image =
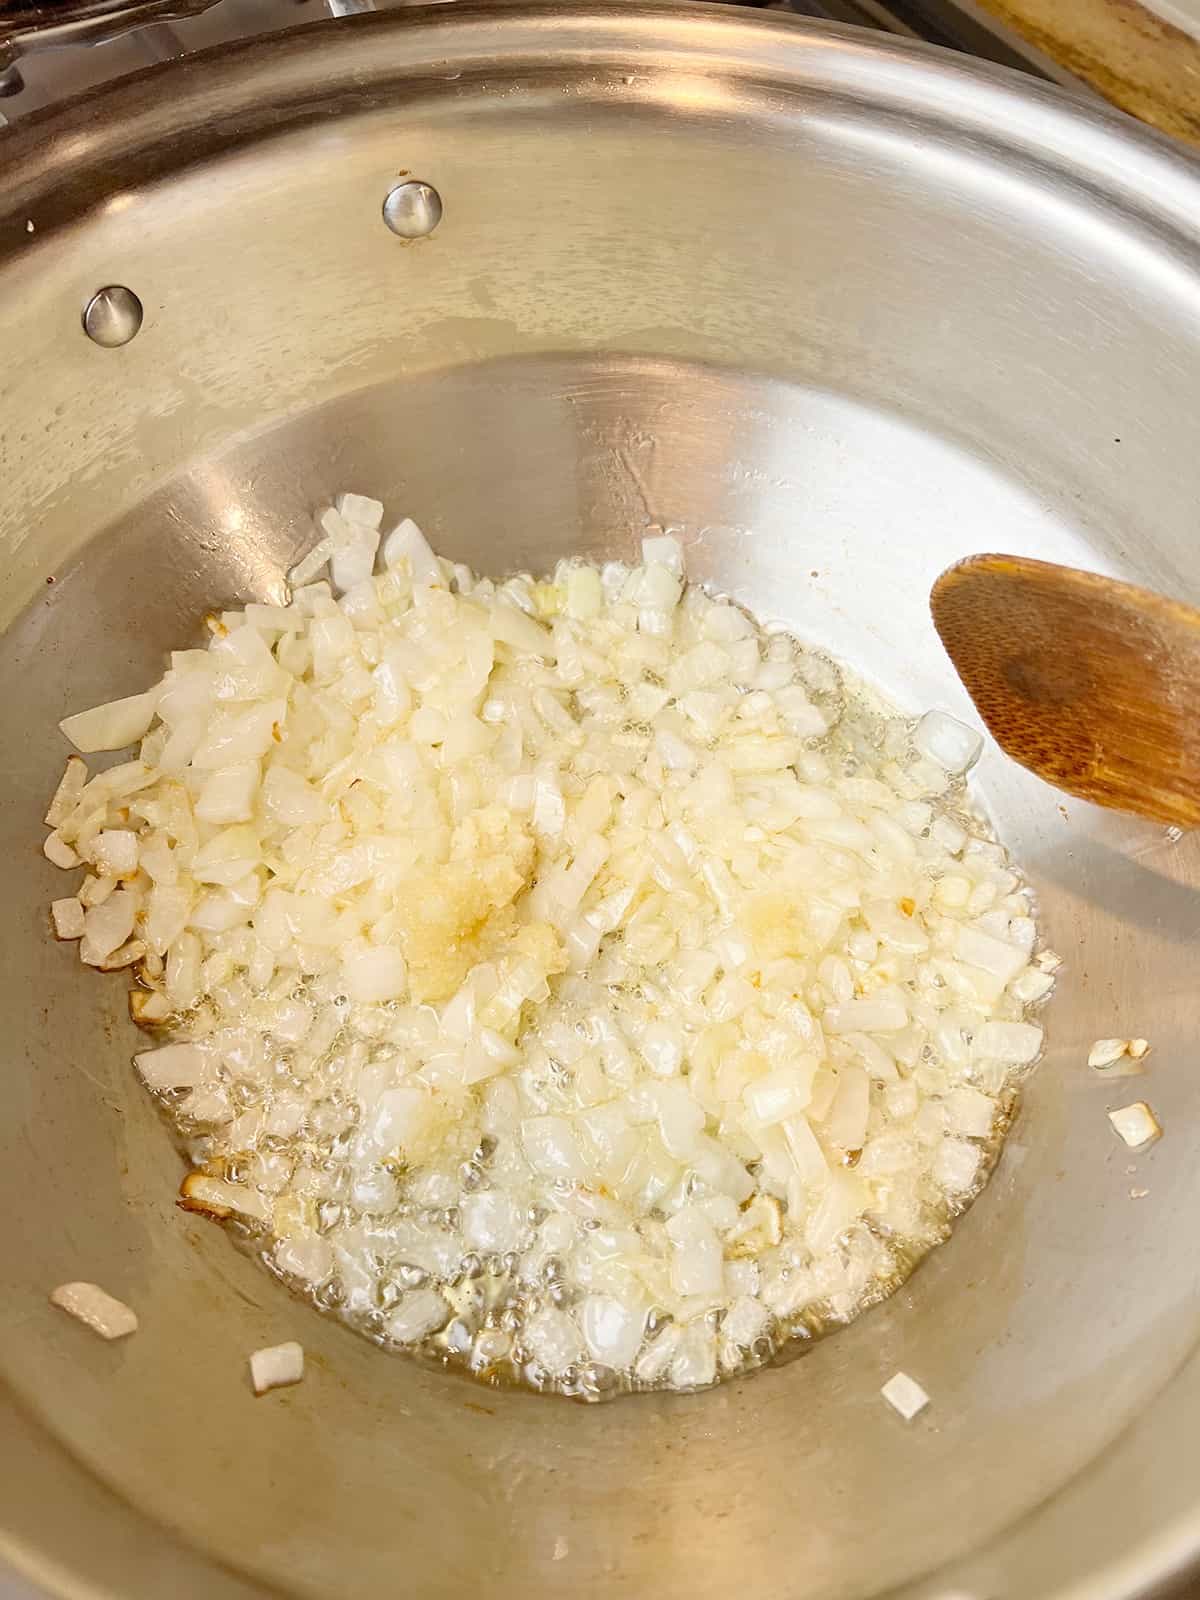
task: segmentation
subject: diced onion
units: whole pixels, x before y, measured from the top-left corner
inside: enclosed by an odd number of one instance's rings
[[[919,752],[952,774],[960,775],[969,770],[978,760],[983,748],[982,738],[977,732],[945,713],[934,710],[926,713],[919,721],[914,738],[914,743]]]
[[[50,1295],[51,1302],[82,1322],[106,1340],[113,1340],[125,1337],[136,1331],[139,1325],[136,1313],[128,1306],[110,1295],[94,1283],[78,1281],[61,1284]]]
[[[1150,1107],[1144,1102],[1137,1102],[1107,1113],[1113,1129],[1130,1149],[1142,1149],[1155,1142],[1161,1135],[1162,1129]]]
[[[991,1059],[1010,1065],[1027,1065],[1033,1062],[1041,1052],[1044,1032],[1037,1024],[991,1021],[984,1023],[975,1034],[972,1048],[974,1057]]]
[[[416,523],[406,517],[383,539],[383,561],[387,568],[394,569],[406,562],[412,582],[419,584],[440,584],[443,580],[440,564]]]
[[[584,1340],[593,1359],[619,1371],[631,1367],[641,1345],[645,1318],[644,1312],[610,1295],[595,1294],[585,1297],[580,1310],[580,1322]]]
[[[956,1139],[944,1139],[938,1148],[932,1168],[934,1178],[948,1193],[956,1195],[971,1191],[976,1185],[982,1157],[978,1146]]]
[[[51,905],[51,914],[56,938],[66,941],[75,940],[82,937],[85,925],[85,909],[76,897],[54,900]]]
[[[467,1196],[462,1203],[464,1239],[469,1249],[481,1251],[490,1254],[501,1254],[519,1247],[523,1241],[525,1229],[524,1217],[515,1198],[501,1191],[488,1191],[481,1194]]]
[[[379,529],[383,520],[384,506],[382,502],[376,499],[351,492],[346,492],[336,496],[334,508],[347,523],[373,532]]]
[[[97,870],[103,875],[114,877],[132,877],[137,872],[138,856],[138,839],[136,833],[128,829],[104,829],[99,832],[92,845],[91,858]]]
[[[259,1349],[250,1356],[249,1363],[252,1384],[255,1394],[260,1396],[275,1388],[294,1385],[302,1380],[304,1372],[304,1354],[302,1346],[298,1342],[291,1341],[278,1345]]]
[[[658,534],[645,537],[641,542],[642,561],[645,566],[657,565],[666,569],[678,576],[683,575],[684,565],[683,550],[678,540],[669,535]]]
[[[386,946],[377,948],[360,950],[346,956],[343,965],[343,977],[347,992],[353,1000],[361,1002],[378,1002],[397,999],[406,992],[406,966],[401,952],[393,947]]]
[[[897,1372],[882,1387],[880,1392],[891,1407],[906,1421],[912,1421],[929,1403],[930,1397],[921,1386],[905,1372]]]
[[[148,692],[112,702],[67,717],[59,724],[61,731],[83,753],[120,750],[132,744],[148,731],[155,715],[159,697],[159,688]]]
[[[179,1190],[182,1208],[251,1231],[274,1272],[382,1342],[589,1398],[614,1387],[700,1388],[757,1362],[792,1334],[851,1317],[929,1248],[986,1177],[1011,1087],[1042,1050],[1042,1030],[1023,1014],[1050,990],[1058,957],[1039,949],[1028,893],[956,781],[978,755],[979,735],[937,712],[913,724],[870,701],[821,656],[684,581],[680,541],[651,529],[637,565],[562,562],[548,578],[494,581],[438,558],[411,519],[387,531],[380,501],[348,492],[320,511],[288,605],[254,604],[210,618],[207,648],[176,651],[160,685],[64,723],[79,749],[141,748],[97,777],[72,756],[47,813],[47,859],[87,870],[76,894],[53,902],[52,927],[97,969],[135,968],[129,1012],[160,1044],[135,1056],[137,1074],[172,1116],[194,1166]],[[287,1346],[252,1358],[275,1383],[303,1357]]]
[[[686,1207],[675,1213],[666,1225],[666,1232],[674,1248],[670,1264],[672,1288],[682,1297],[720,1293],[723,1282],[723,1251],[715,1230],[705,1216],[696,1207]]]
[[[192,1089],[204,1081],[210,1065],[209,1056],[199,1044],[185,1042],[168,1044],[156,1050],[142,1053],[133,1057],[139,1073],[148,1087],[161,1092],[184,1087]]]
[[[81,942],[81,960],[97,966],[131,936],[140,906],[140,896],[134,890],[119,890],[98,905],[93,906],[85,913],[83,934]]]
[[[61,836],[58,832],[54,831],[49,834],[43,844],[43,853],[51,863],[63,869],[69,869],[80,864],[80,857],[76,852]]]
[[[965,926],[959,930],[957,948],[959,959],[994,975],[1006,983],[1020,972],[1026,964],[1025,952],[1002,939],[997,938],[975,927]]]
[[[419,1290],[404,1297],[387,1322],[387,1330],[390,1338],[401,1344],[416,1343],[444,1324],[449,1314],[449,1308],[444,1298],[434,1290]]]
[[[548,1307],[531,1317],[526,1332],[526,1337],[535,1361],[552,1376],[560,1376],[578,1360],[583,1352],[583,1341],[573,1318],[563,1311]]]
[[[316,1235],[299,1233],[279,1240],[274,1252],[274,1263],[280,1271],[310,1284],[320,1284],[328,1278],[334,1266],[333,1251],[327,1240]]]
[[[1139,1075],[1144,1069],[1141,1064],[1150,1047],[1146,1039],[1111,1039],[1095,1040],[1088,1053],[1088,1065],[1109,1078]]]
[[[71,755],[67,760],[64,772],[43,820],[49,828],[56,828],[70,816],[78,802],[88,777],[87,766],[79,756]]]
[[[882,997],[878,999],[848,1000],[838,1005],[829,1007],[824,1016],[824,1026],[831,1034],[890,1032],[898,1031],[909,1024],[909,1015],[902,1000],[892,997]]]
[[[181,1187],[179,1204],[183,1209],[204,1213],[222,1221],[232,1216],[244,1217],[257,1222],[268,1222],[271,1214],[270,1205],[258,1191],[243,1184],[236,1184],[194,1171],[185,1178]]]

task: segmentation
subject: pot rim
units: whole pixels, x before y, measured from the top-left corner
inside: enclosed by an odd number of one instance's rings
[[[1176,249],[1200,249],[1200,157],[1101,101],[938,46],[853,27],[716,3],[663,0],[594,0],[584,5],[518,0],[457,4],[429,4],[330,18],[211,47],[86,90],[0,130],[6,172],[0,187],[0,261],[29,241],[15,236],[35,202],[50,225],[69,222],[120,190],[155,180],[339,109],[365,109],[399,81],[425,93],[446,79],[445,64],[453,56],[460,77],[503,74],[529,85],[628,68],[635,82],[665,68],[720,74],[727,82],[782,97],[809,95],[861,103],[928,133],[953,133],[977,146],[1067,177],[1151,228]]]
[[[1109,106],[927,44],[724,5],[691,6],[632,0],[571,6],[500,1],[494,5],[433,5],[326,20],[209,49],[97,87],[28,117],[0,134],[0,268],[29,246],[24,219],[36,208],[39,248],[115,196],[339,112],[361,111],[394,96],[399,83],[422,96],[443,91],[449,59],[463,78],[483,74],[545,85],[573,76],[610,95],[625,76],[646,80],[633,91],[661,101],[672,90],[653,81],[670,70],[712,75],[770,96],[859,102],[926,135],[949,135],[1012,161],[1064,177],[1156,238],[1161,254],[1194,274],[1200,250],[1200,159]],[[1074,1587],[1075,1600],[1110,1600],[1151,1590],[1188,1570],[1200,1554],[1200,1501],[1097,1580]],[[86,1579],[76,1576],[67,1590],[62,1563],[0,1531],[0,1553],[38,1581],[53,1580],[64,1592],[95,1593]],[[1059,1487],[1058,1494],[1093,1471],[1095,1462]]]

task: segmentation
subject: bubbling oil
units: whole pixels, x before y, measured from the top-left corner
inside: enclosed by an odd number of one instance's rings
[[[348,1084],[393,1053],[390,1022],[402,1009],[394,1003],[359,1012],[320,980],[296,982],[290,998],[316,1009],[330,1033],[318,1055],[278,1049],[269,1082],[233,1078],[228,1094],[240,1112],[261,1112],[264,1131],[251,1147],[229,1152],[222,1135],[178,1116],[165,1096],[193,1166],[257,1190],[273,1206],[301,1193],[329,1255],[316,1251],[315,1271],[295,1271],[278,1239],[241,1216],[229,1225],[266,1268],[318,1311],[337,1316],[374,1343],[461,1372],[486,1385],[517,1385],[590,1403],[661,1386],[680,1325],[667,1305],[650,1305],[645,1314],[641,1361],[622,1370],[583,1356],[554,1370],[538,1359],[530,1332],[546,1313],[574,1313],[588,1290],[569,1270],[563,1255],[604,1223],[587,1214],[562,1222],[587,1186],[563,1180],[521,1200],[523,1231],[519,1248],[484,1252],[462,1244],[463,1207],[473,1196],[504,1190],[506,1174],[496,1169],[502,1141],[481,1116],[448,1131],[437,1162],[412,1169],[396,1158],[381,1162],[372,1187],[357,1178],[351,1154],[364,1110]],[[924,1187],[919,1227],[903,1233],[868,1213],[838,1240],[835,1269],[820,1273],[800,1245],[786,1243],[788,1199],[777,1197],[785,1236],[774,1265],[775,1286],[812,1279],[796,1310],[773,1309],[751,1338],[724,1337],[727,1310],[713,1307],[702,1320],[717,1344],[716,1378],[734,1377],[797,1353],[894,1292],[986,1182],[1017,1100],[1013,1076],[999,1073],[991,1086],[1000,1111],[982,1149],[977,1183],[955,1195]],[[839,666],[777,631],[762,642],[765,661],[789,663],[830,723],[826,736],[808,741],[840,778],[875,778],[885,769],[893,783],[922,763],[911,746],[914,723],[883,706],[859,685],[848,686]],[[987,823],[971,808],[963,781],[945,781],[930,811],[998,850]],[[435,1326],[396,1338],[396,1311],[418,1294],[437,1295],[442,1311]],[[569,1101],[573,1067],[550,1056],[539,1093]],[[522,1055],[543,1044],[535,1007],[516,1041]],[[203,1009],[179,1021],[179,1036],[204,1035],[212,1020]],[[652,736],[649,724],[629,721],[621,730],[638,746]],[[588,1035],[586,1007],[571,1017],[569,994],[558,997],[576,1031]],[[914,797],[928,789],[928,770],[909,784]],[[685,1198],[705,1185],[692,1173]],[[663,1212],[652,1207],[646,1221],[661,1225]],[[660,1347],[665,1353],[658,1364],[644,1357]],[[608,986],[615,1002],[627,985]],[[931,1056],[927,1045],[913,1071]]]

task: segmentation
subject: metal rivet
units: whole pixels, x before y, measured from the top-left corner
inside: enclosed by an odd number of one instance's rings
[[[442,219],[443,209],[440,195],[430,184],[417,180],[407,180],[394,186],[389,192],[383,204],[383,218],[390,230],[401,238],[412,239],[424,238],[431,234]]]
[[[138,333],[143,321],[143,307],[138,297],[129,289],[121,285],[109,285],[96,292],[85,307],[82,320],[84,330],[95,343],[105,348],[116,348],[127,344]]]

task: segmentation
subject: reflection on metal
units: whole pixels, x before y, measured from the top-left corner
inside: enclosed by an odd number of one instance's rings
[[[412,240],[427,237],[436,229],[442,218],[443,208],[440,196],[432,186],[420,180],[408,180],[394,186],[386,196],[383,206],[383,218],[389,229],[399,237]]]
[[[93,342],[104,348],[118,348],[130,342],[141,328],[144,313],[141,302],[134,292],[122,285],[110,285],[96,292],[87,303],[82,318],[84,331]]]

